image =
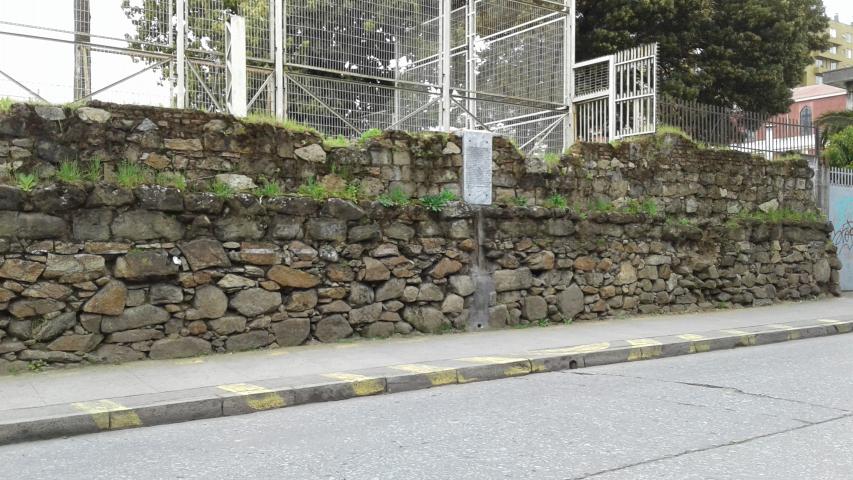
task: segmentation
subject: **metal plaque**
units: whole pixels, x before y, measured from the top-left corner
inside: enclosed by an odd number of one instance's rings
[[[466,203],[476,205],[492,205],[492,133],[485,131],[472,131],[463,132],[463,199]]]

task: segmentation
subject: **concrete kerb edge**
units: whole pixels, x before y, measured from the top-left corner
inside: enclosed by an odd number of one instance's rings
[[[25,420],[0,420],[0,445],[63,437],[114,430],[167,424],[253,413],[292,406],[349,399],[359,397],[424,389],[448,385],[509,378],[532,374],[683,355],[767,344],[853,332],[853,321],[816,320],[794,322],[681,335],[676,335],[540,350],[517,355],[465,358],[376,368],[306,377],[260,381],[253,384],[224,385],[195,394],[195,398],[146,402],[146,396],[100,400],[115,406],[97,413],[82,411],[76,404],[26,409]]]

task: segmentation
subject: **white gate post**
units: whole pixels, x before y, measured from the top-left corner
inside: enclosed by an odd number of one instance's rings
[[[466,45],[467,51],[466,74],[466,96],[468,99],[466,102],[467,113],[466,128],[470,130],[475,129],[478,123],[476,118],[477,112],[476,92],[477,88],[477,54],[475,48],[475,44],[477,33],[477,9],[475,0],[468,0],[466,3]]]
[[[563,151],[575,143],[575,135],[574,88],[574,84],[575,78],[574,74],[575,52],[576,38],[575,40],[576,4],[575,0],[565,0],[565,7],[567,10],[567,17],[564,24],[563,54],[564,70],[564,103],[568,108],[566,117],[563,122]]]
[[[440,0],[440,6],[439,14],[440,22],[440,70],[441,92],[442,97],[441,105],[440,128],[445,131],[450,131],[451,87],[451,51],[452,47],[451,42],[451,15],[452,9],[451,0]]]
[[[284,57],[283,46],[286,42],[285,15],[283,0],[274,0],[274,29],[273,33],[274,43],[275,92],[275,116],[279,119],[284,119],[287,114],[286,93],[287,95],[284,77]]]
[[[175,87],[176,103],[176,107],[181,109],[186,108],[186,80],[185,71],[186,71],[185,58],[186,19],[185,0],[176,0],[176,36],[177,40],[176,57],[177,82]]]
[[[616,95],[617,91],[616,66],[616,56],[611,54],[608,58],[609,72],[608,112],[608,136],[607,141],[612,141],[616,139]]]
[[[247,116],[246,57],[245,19],[241,16],[233,15],[229,19],[227,33],[227,43],[226,60],[228,112],[237,117],[243,117]]]

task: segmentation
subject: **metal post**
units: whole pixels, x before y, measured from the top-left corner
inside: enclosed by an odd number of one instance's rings
[[[245,20],[242,16],[232,15],[229,20],[227,27],[226,62],[228,110],[232,115],[239,117],[245,117],[247,113],[246,58]]]
[[[477,103],[476,101],[477,81],[477,53],[475,48],[475,44],[477,35],[477,9],[475,0],[467,0],[466,5],[466,45],[467,49],[466,64],[466,86],[467,94],[466,107],[469,113],[466,122],[466,128],[470,130],[476,128]]]
[[[612,141],[616,139],[616,78],[615,55],[608,56],[609,76],[608,111],[608,136],[607,141]]]
[[[177,46],[176,60],[177,80],[175,88],[176,100],[175,104],[177,108],[186,108],[186,75],[185,52],[186,24],[185,17],[186,13],[185,6],[185,0],[176,0],[176,28]]]
[[[564,150],[575,143],[574,118],[574,84],[575,42],[574,34],[575,30],[575,0],[565,0],[565,6],[567,10],[567,16],[564,22],[563,55],[564,69],[564,103],[568,109],[569,113],[566,117],[563,123],[563,150]]]
[[[392,115],[392,125],[396,126],[400,123],[401,101],[401,91],[397,82],[400,80],[400,56],[399,39],[394,42],[394,59],[395,63],[394,74],[394,103]]]
[[[91,20],[90,7],[90,0],[74,0],[74,39],[75,43],[74,48],[74,101],[91,95],[91,50],[88,45],[92,39],[89,35],[91,29],[90,24]]]
[[[452,9],[451,0],[440,0],[440,68],[441,90],[442,96],[440,126],[442,130],[449,131],[450,127],[451,91],[451,51],[452,47],[451,42],[451,15]]]
[[[284,119],[287,115],[287,94],[284,73],[284,57],[283,46],[286,41],[285,17],[286,15],[284,8],[283,0],[275,0],[274,13],[274,23],[275,27],[273,32],[274,42],[275,93],[275,115],[277,119]]]

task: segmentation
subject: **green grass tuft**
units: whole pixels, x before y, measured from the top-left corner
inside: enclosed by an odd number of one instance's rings
[[[432,212],[441,212],[449,202],[455,201],[457,199],[456,195],[448,190],[443,190],[442,192],[436,195],[426,195],[420,199],[420,203],[428,210]]]
[[[554,194],[545,199],[544,205],[546,208],[561,209],[566,209],[568,205],[566,198],[562,195],[558,194]]]
[[[528,198],[520,196],[514,196],[510,201],[513,206],[520,207],[527,207],[529,203],[529,202]]]
[[[15,102],[10,99],[11,98],[7,98],[3,97],[5,98],[0,98],[0,113],[8,113],[11,109],[12,106]]]
[[[91,158],[90,159],[86,169],[82,173],[84,179],[90,182],[95,183],[100,181],[102,172],[102,161],[101,157],[96,155]]]
[[[411,204],[410,196],[400,187],[393,187],[390,191],[379,196],[377,200],[382,206],[387,208],[394,207],[399,207],[406,206]]]
[[[121,187],[128,188],[134,188],[144,183],[146,177],[144,169],[138,165],[124,160],[118,167],[116,174],[116,181]]]
[[[383,130],[376,128],[372,128],[363,132],[358,140],[358,143],[363,146],[368,144],[373,140],[379,137],[384,133]]]
[[[323,185],[318,183],[312,175],[305,184],[301,185],[298,189],[298,193],[303,196],[306,196],[319,201],[329,198],[329,192]]]
[[[66,160],[61,162],[56,174],[57,179],[62,182],[69,183],[79,183],[83,178],[83,173],[80,168],[77,161],[70,161]]]
[[[168,172],[161,172],[156,174],[155,179],[155,184],[175,188],[182,191],[187,191],[187,181],[183,174]]]
[[[280,184],[276,182],[271,182],[266,179],[262,179],[262,185],[254,190],[253,192],[257,197],[273,198],[278,197],[282,195],[282,190]]]
[[[339,136],[325,138],[323,141],[323,146],[327,149],[346,148],[350,146],[350,140],[345,137],[341,135],[337,135]]]
[[[251,114],[241,120],[245,123],[249,124],[270,125],[277,128],[281,128],[293,133],[308,133],[320,136],[321,135],[316,129],[290,119],[281,120],[271,115],[259,114]]]
[[[210,192],[214,194],[216,197],[227,200],[233,197],[236,193],[232,187],[225,183],[218,180],[214,180],[210,186]]]

